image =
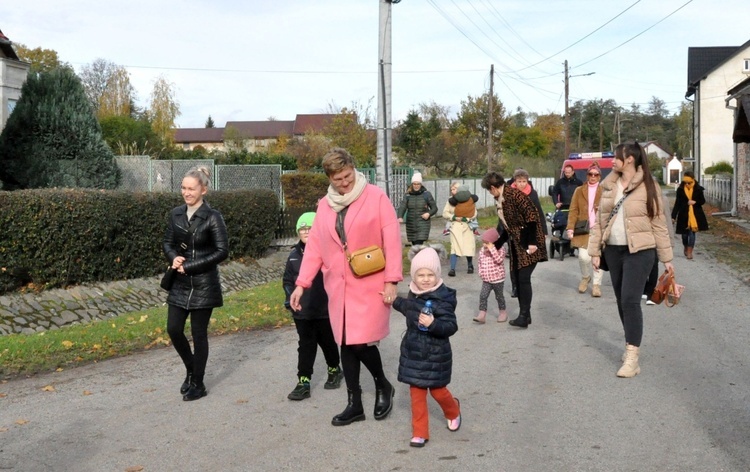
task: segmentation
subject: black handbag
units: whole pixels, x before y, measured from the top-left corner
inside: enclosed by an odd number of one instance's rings
[[[178,273],[176,269],[172,268],[171,263],[162,277],[160,281],[160,287],[166,291],[170,291],[173,285]],[[189,240],[195,232],[197,225],[199,220],[196,217],[190,225],[187,232]],[[185,242],[180,244],[181,251],[177,255],[183,255],[188,246]]]
[[[574,226],[574,230],[573,232],[574,236],[588,234],[589,232],[589,222],[588,217],[587,219],[579,221],[576,222]]]

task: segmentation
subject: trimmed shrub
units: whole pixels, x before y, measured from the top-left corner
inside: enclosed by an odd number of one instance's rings
[[[108,281],[151,276],[162,272],[166,266],[162,245],[168,215],[172,208],[182,204],[181,195],[172,193],[132,193],[112,191],[48,189],[0,192],[0,275],[0,294],[31,283],[37,289],[67,286],[87,282]],[[268,189],[209,193],[205,200],[223,214],[229,234],[230,259],[262,256],[268,248],[278,220],[279,205],[275,194]]]
[[[707,174],[733,174],[733,167],[731,163],[727,161],[720,161],[715,164],[706,168],[704,172]]]
[[[329,184],[328,177],[323,173],[299,172],[282,175],[281,182],[285,200],[285,205],[290,208],[316,208],[319,200],[326,195]]]

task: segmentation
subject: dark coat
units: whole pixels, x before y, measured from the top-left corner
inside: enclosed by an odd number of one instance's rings
[[[671,213],[671,217],[675,222],[675,232],[679,234],[687,233],[688,216],[689,208],[687,195],[686,197],[683,181],[676,191],[676,199]],[[709,227],[706,216],[702,208],[705,203],[704,188],[696,182],[693,188],[692,199],[696,202],[693,206],[694,213],[698,226],[698,231],[708,231]]]
[[[163,251],[170,265],[179,254],[186,258],[183,265],[186,274],[178,274],[167,298],[167,303],[189,310],[213,308],[222,306],[223,302],[218,264],[228,257],[228,239],[227,230],[222,215],[204,200],[189,222],[187,218],[187,205],[181,205],[170,212],[163,244]],[[190,223],[197,219],[198,223],[192,237],[187,236]],[[180,248],[182,242],[188,246],[183,252]]]
[[[548,234],[548,230],[547,223],[545,218],[543,209],[537,192],[533,188],[528,196],[536,208],[539,216],[539,223],[543,233],[546,237]]]
[[[564,205],[560,208],[565,209],[569,208],[573,194],[577,188],[583,184],[574,174],[570,179],[564,176],[557,181],[552,190],[551,196],[554,205],[560,202]]]
[[[289,302],[291,293],[296,289],[296,280],[298,276],[304,254],[305,244],[299,241],[292,249],[288,257],[282,281],[285,294],[285,299],[284,306],[292,313],[294,318],[301,319],[325,319],[329,318],[328,305],[328,297],[324,287],[322,270],[318,272],[310,288],[305,290],[300,299],[301,310],[296,312],[292,310]]]
[[[500,237],[494,245],[499,249],[505,242],[510,241],[511,259],[514,268],[518,269],[530,266],[535,263],[548,261],[545,236],[541,225],[539,213],[531,199],[520,191],[507,185],[503,185],[503,213],[505,221],[508,226],[507,231],[499,221],[497,229]],[[537,245],[537,250],[533,255],[526,252],[529,245]]]
[[[398,209],[397,214],[397,218],[403,218],[406,225],[406,232],[408,241],[426,241],[429,237],[431,226],[430,219],[424,220],[421,215],[426,212],[432,217],[437,213],[437,207],[434,199],[430,192],[421,187],[417,192],[410,186],[409,190],[402,201]]]
[[[458,328],[455,312],[457,303],[456,291],[443,284],[434,291],[420,295],[410,292],[407,298],[397,297],[392,306],[406,317],[406,332],[402,339],[399,362],[398,381],[421,388],[434,388],[446,386],[450,383],[452,371],[452,353],[449,337],[456,333]],[[434,320],[427,331],[419,331],[418,326],[419,315],[427,300],[432,300],[432,304]]]

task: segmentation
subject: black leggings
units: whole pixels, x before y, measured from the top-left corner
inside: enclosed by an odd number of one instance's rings
[[[381,357],[377,346],[364,344],[350,345],[345,344],[341,346],[341,359],[346,385],[349,390],[360,390],[360,363],[364,364],[373,377],[377,386],[382,386],[382,382],[385,378]]]
[[[618,312],[624,329],[626,343],[635,346],[641,346],[643,331],[643,320],[641,300],[645,285],[654,265],[656,254],[656,249],[647,249],[630,254],[628,246],[621,246],[607,245],[604,249],[605,255],[617,301]]]
[[[168,309],[167,331],[174,347],[181,358],[187,370],[191,370],[196,381],[202,382],[208,357],[209,349],[207,330],[213,309],[189,310],[169,304]],[[189,314],[191,318],[191,331],[194,347],[194,355],[191,351],[189,342],[184,333],[185,325]]]

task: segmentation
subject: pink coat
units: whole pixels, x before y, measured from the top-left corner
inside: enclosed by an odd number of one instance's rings
[[[372,245],[383,247],[387,266],[384,271],[360,278],[354,276],[347,261],[343,246],[335,228],[337,214],[329,206],[326,198],[320,199],[296,284],[308,289],[318,271],[322,270],[325,288],[328,295],[330,320],[336,342],[340,345],[344,339],[348,345],[369,343],[381,340],[389,334],[390,306],[384,303],[382,294],[386,281],[395,283],[403,281],[401,233],[395,211],[389,199],[381,189],[368,183],[361,196],[349,206],[345,219],[345,232],[350,252]]]

